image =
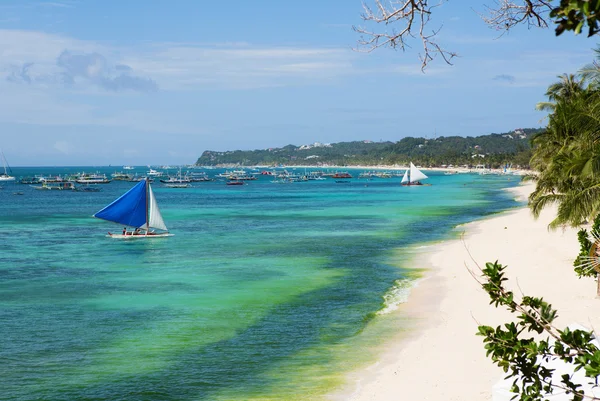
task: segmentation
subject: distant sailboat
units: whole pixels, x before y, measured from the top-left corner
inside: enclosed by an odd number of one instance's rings
[[[2,158],[4,170],[4,174],[0,174],[0,180],[1,182],[14,181],[16,177],[8,175],[7,168],[8,167],[4,154],[0,150],[0,154]]]
[[[94,215],[94,217],[117,223],[125,226],[121,234],[108,233],[108,237],[124,239],[165,237],[174,235],[169,233],[159,209],[157,202],[149,182],[145,178],[120,197]]]
[[[403,177],[401,181],[401,185],[405,186],[416,185],[425,185],[420,182],[429,177],[422,173],[411,161],[410,168],[406,170]]]

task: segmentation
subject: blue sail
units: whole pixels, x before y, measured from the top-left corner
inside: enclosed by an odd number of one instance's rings
[[[147,194],[147,180],[142,180],[132,188],[120,197],[94,215],[95,217],[124,225],[132,227],[144,227],[147,223],[147,209],[148,205]]]

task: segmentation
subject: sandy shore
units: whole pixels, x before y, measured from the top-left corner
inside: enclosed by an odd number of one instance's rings
[[[371,401],[424,400],[491,400],[491,388],[504,374],[486,358],[481,337],[475,335],[478,324],[494,326],[505,322],[510,315],[489,305],[489,298],[469,273],[466,266],[477,269],[469,253],[479,266],[497,260],[508,267],[507,274],[510,279],[508,287],[520,294],[519,287],[527,295],[542,296],[559,311],[558,327],[574,322],[600,330],[600,300],[596,298],[596,282],[590,278],[578,279],[573,270],[572,263],[579,251],[576,229],[548,231],[547,226],[554,217],[556,210],[546,210],[538,220],[534,220],[528,208],[521,208],[492,218],[463,226],[465,233],[462,240],[443,242],[428,248],[416,265],[430,270],[409,297],[409,301],[396,312],[413,317],[415,327],[410,337],[402,336],[392,340],[377,363],[351,375],[348,386],[342,392],[332,395],[333,400]],[[526,197],[533,189],[533,183],[512,189],[517,197]]]
[[[288,165],[279,168],[301,168],[299,169],[305,168],[325,170],[338,170],[342,171],[351,170],[380,171],[404,171],[410,167],[408,166],[396,165],[382,165],[368,166],[364,165],[342,166],[323,166],[313,165],[309,166],[301,165]],[[476,167],[470,168],[462,166],[448,167],[424,167],[416,166],[423,171],[434,171],[448,173],[478,173],[483,172],[491,174],[502,174],[504,173],[503,169],[475,168]],[[530,170],[516,169],[511,169],[510,174],[517,175],[525,175],[535,173]],[[265,168],[271,168],[271,166],[253,166],[258,169]],[[240,166],[231,165],[233,166],[220,166],[224,168],[235,168]]]

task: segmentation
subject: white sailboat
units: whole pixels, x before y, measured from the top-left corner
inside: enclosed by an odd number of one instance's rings
[[[124,225],[122,233],[118,234],[109,232],[108,236],[112,238],[125,239],[148,238],[155,238],[171,236],[174,234],[169,233],[159,209],[155,196],[148,180],[145,178],[120,197],[94,215],[94,217]]]
[[[7,168],[7,163],[4,154],[0,150],[0,154],[2,158],[4,170],[4,174],[0,174],[0,182],[14,181],[16,177],[8,175]]]
[[[421,181],[428,178],[425,174],[420,171],[411,161],[410,164],[410,168],[406,170],[403,177],[401,181],[401,185],[405,186],[418,185],[428,185],[421,182]]]

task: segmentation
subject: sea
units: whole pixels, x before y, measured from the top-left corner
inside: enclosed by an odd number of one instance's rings
[[[117,180],[101,186],[100,192],[41,191],[21,183],[3,183],[0,194],[0,400],[151,400],[212,400],[216,401],[321,400],[346,383],[349,372],[373,363],[388,339],[410,329],[410,324],[397,309],[424,272],[415,260],[434,243],[460,236],[460,225],[523,205],[504,189],[518,185],[520,176],[428,173],[430,186],[401,187],[400,177],[359,179],[360,170],[346,169],[355,177],[342,184],[333,179],[282,184],[263,174],[241,186],[228,186],[223,179],[193,184],[190,188],[168,188],[157,181],[151,184],[171,237],[139,240],[118,240],[106,237],[107,231],[120,232],[122,226],[94,218],[94,214],[136,184]],[[16,177],[62,175],[84,171],[111,174],[120,168],[83,166],[12,168]],[[212,177],[225,170],[210,169],[206,173]],[[145,174],[147,167],[136,167],[134,173]]]

